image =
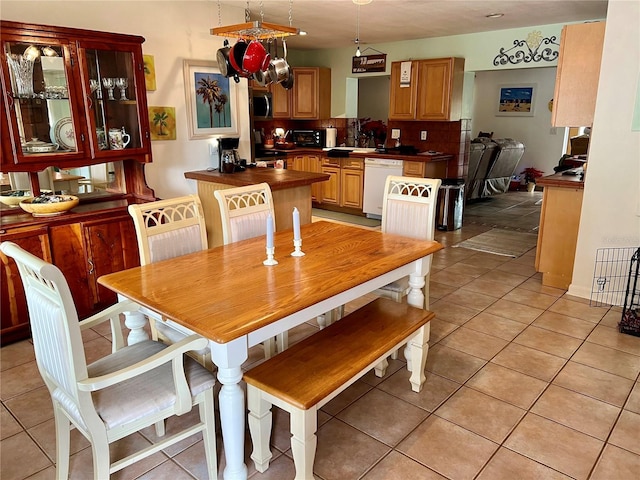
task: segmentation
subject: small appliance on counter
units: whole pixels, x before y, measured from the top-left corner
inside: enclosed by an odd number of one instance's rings
[[[291,137],[295,146],[302,147],[323,148],[325,144],[325,137],[326,133],[325,130],[292,130]]]
[[[237,150],[239,143],[239,138],[220,138],[218,151],[219,153],[219,172],[228,174],[236,172],[244,171],[245,167],[241,165],[241,160]]]

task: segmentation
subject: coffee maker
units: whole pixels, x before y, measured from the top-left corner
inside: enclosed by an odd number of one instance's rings
[[[220,138],[218,150],[219,154],[219,171],[222,173],[232,173],[246,170],[244,166],[241,166],[240,158],[238,152],[239,138]]]

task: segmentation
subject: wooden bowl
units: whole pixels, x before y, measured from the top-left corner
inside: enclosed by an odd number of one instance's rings
[[[34,200],[42,198],[43,196],[21,201],[19,205],[22,209],[36,217],[40,217],[60,215],[65,213],[79,204],[79,198],[71,195],[51,195],[48,197],[54,197],[60,200],[60,201],[46,203],[33,203]]]
[[[20,202],[34,198],[29,190],[13,190],[0,193],[0,201],[6,205],[13,207],[17,207]]]

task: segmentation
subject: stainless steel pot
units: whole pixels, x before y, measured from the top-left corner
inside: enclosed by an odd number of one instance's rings
[[[227,39],[225,39],[224,43],[222,48],[218,49],[216,56],[219,68],[222,75],[226,77],[232,77],[238,73],[233,67],[230,62],[229,54],[230,55],[231,48]]]
[[[270,77],[273,83],[281,83],[286,88],[291,88],[284,85],[292,82],[292,71],[286,59],[287,54],[286,41],[283,40],[284,56],[281,58],[276,57],[271,60],[268,71]],[[277,42],[276,45],[276,56],[277,54]]]

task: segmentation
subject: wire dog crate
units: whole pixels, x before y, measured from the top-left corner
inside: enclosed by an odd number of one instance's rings
[[[640,336],[640,285],[638,285],[640,266],[640,248],[638,248],[632,256],[630,264],[622,316],[619,326],[619,332]]]
[[[597,250],[591,291],[590,302],[590,306],[624,306],[627,288],[629,269],[629,265],[634,255],[637,251],[639,247],[622,247],[618,248],[601,248]]]

